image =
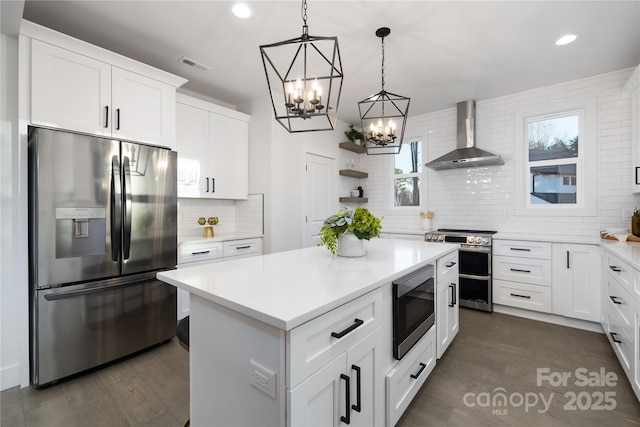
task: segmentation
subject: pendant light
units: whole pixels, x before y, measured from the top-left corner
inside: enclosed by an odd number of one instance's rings
[[[328,130],[334,130],[337,118],[338,107],[342,86],[343,75],[337,37],[312,36],[308,34],[307,15],[307,1],[303,0],[301,13],[303,22],[302,35],[298,38],[260,46],[261,54],[274,113],[276,120],[291,133]]]
[[[381,91],[359,102],[358,105],[363,132],[368,135],[367,151],[368,155],[387,154],[399,154],[401,149],[409,106],[410,98],[385,91],[385,72],[384,39],[390,34],[391,30],[385,26],[376,31],[376,36],[381,38],[382,51],[381,74]]]

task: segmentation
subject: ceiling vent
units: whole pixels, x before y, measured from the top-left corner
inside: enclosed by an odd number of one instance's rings
[[[183,56],[178,62],[201,71],[206,71],[212,68],[200,62],[199,62],[185,56]]]

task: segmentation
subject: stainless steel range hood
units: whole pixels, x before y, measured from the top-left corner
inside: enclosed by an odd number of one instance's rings
[[[498,155],[493,154],[475,147],[475,100],[467,100],[457,104],[457,149],[425,164],[426,166],[435,170],[451,169],[456,168],[466,168],[483,166],[498,165],[504,164],[503,159]]]

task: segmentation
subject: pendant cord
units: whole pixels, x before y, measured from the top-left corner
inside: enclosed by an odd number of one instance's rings
[[[384,37],[382,37],[382,49],[381,53],[382,53],[381,72],[381,81],[382,91],[384,91],[385,80],[384,76],[385,78],[384,69],[385,71],[384,64],[385,57],[384,50]]]

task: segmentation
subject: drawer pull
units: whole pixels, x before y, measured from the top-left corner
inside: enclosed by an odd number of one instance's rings
[[[356,404],[352,405],[351,408],[357,412],[361,412],[361,368],[355,364],[351,366],[352,370],[356,371],[357,376],[356,387]]]
[[[345,404],[346,414],[345,416],[341,416],[340,420],[346,424],[350,424],[350,412],[351,408],[350,401],[350,377],[345,374],[341,374],[340,377],[343,380],[345,380]]]
[[[240,246],[236,247],[237,250],[248,249],[252,247],[249,245],[245,245],[247,246]]]
[[[619,268],[621,267],[613,266],[609,266],[610,269],[615,272],[620,272],[623,271]]]
[[[511,268],[510,270],[515,272],[530,273],[532,272],[529,270],[519,269]]]
[[[619,297],[613,296],[611,296],[609,297],[614,304],[622,304],[622,303],[616,300]]]
[[[334,332],[331,333],[331,336],[335,338],[339,339],[343,337],[357,328],[364,324],[364,321],[358,318],[354,319],[354,324],[350,326],[341,332],[338,333]]]
[[[426,364],[422,363],[420,363],[420,367],[419,371],[415,374],[411,374],[410,377],[414,379],[418,379],[418,378],[422,373],[426,367]]]
[[[450,268],[456,265],[456,262],[452,262],[450,263],[445,265],[445,267]]]
[[[618,334],[614,332],[611,332],[609,333],[614,343],[622,343],[622,341],[618,340],[616,337]]]
[[[192,255],[197,255],[210,253],[210,250],[208,250],[204,251],[192,252]]]
[[[529,252],[532,250],[528,248],[517,248],[511,247],[510,249],[514,251],[522,251]]]
[[[530,297],[532,296],[518,294],[510,293],[511,296],[516,297],[528,299],[532,298]]]

